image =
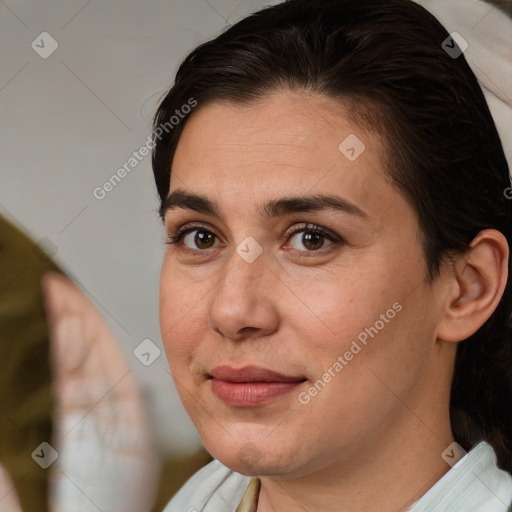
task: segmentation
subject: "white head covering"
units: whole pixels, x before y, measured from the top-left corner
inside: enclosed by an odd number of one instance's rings
[[[482,88],[499,134],[509,166],[509,170],[512,174],[512,18],[502,11],[497,5],[478,0],[419,0],[417,1],[433,14],[450,33],[457,32],[469,44],[463,54],[478,80]]]

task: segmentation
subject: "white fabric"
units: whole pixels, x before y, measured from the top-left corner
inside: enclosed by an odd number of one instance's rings
[[[449,33],[457,32],[467,41],[468,47],[464,52],[464,56],[478,80],[482,88],[499,134],[509,166],[512,173],[512,18],[506,15],[498,6],[479,0],[427,0],[419,2],[439,20]]]
[[[410,508],[410,512],[506,512],[512,501],[512,475],[498,468],[496,464],[496,456],[492,446],[482,441],[475,447],[428,490],[426,494]]]
[[[512,476],[497,467],[495,452],[490,445],[482,441],[467,454],[437,482],[410,508],[408,512],[506,512],[512,501]],[[249,483],[250,478],[235,472],[215,460],[194,474],[169,503],[163,512],[234,512],[240,501]]]

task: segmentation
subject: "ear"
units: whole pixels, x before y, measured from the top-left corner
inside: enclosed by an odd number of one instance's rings
[[[448,287],[448,292],[443,315],[438,325],[437,338],[452,342],[458,342],[466,339],[477,331],[489,318],[498,306],[504,291],[508,276],[508,265],[509,247],[506,239],[502,233],[493,229],[487,229],[479,232],[470,245],[468,251],[456,257],[452,275]]]

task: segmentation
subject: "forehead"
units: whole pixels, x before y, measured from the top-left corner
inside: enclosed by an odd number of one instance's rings
[[[369,131],[349,120],[343,104],[328,97],[294,92],[281,92],[266,96],[251,104],[238,104],[226,101],[213,102],[198,108],[185,125],[173,161],[170,190],[182,189],[215,198],[227,208],[233,203],[234,214],[241,204],[261,204],[270,197],[297,196],[312,194],[338,193],[370,214],[378,204],[384,208],[389,207],[397,195],[395,189],[390,186],[384,172],[384,147],[377,133]]]
[[[226,152],[225,157],[242,153],[271,157],[277,161],[285,161],[291,163],[309,162],[321,155],[325,157],[332,156],[336,159],[340,157],[339,144],[349,137],[356,144],[357,154],[345,156],[354,157],[363,149],[362,142],[373,146],[373,151],[381,149],[380,138],[376,132],[371,132],[349,120],[349,116],[342,102],[320,95],[291,91],[282,91],[266,95],[253,102],[245,104],[235,103],[226,100],[211,102],[204,106],[199,106],[188,121],[182,134],[176,154],[177,160],[184,147],[191,143],[195,145],[194,152],[199,158],[203,158],[205,151],[215,151],[217,157],[222,158],[222,152]]]

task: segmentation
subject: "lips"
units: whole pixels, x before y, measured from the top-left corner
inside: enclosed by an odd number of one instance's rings
[[[303,377],[286,375],[265,368],[254,366],[248,366],[238,369],[228,366],[217,366],[209,374],[212,384],[212,392],[227,405],[234,407],[254,407],[263,405],[294,390],[307,380]]]
[[[301,377],[287,376],[261,367],[253,366],[248,366],[238,369],[227,366],[217,366],[210,372],[210,376],[216,379],[237,383],[264,382],[295,382],[305,380]]]

